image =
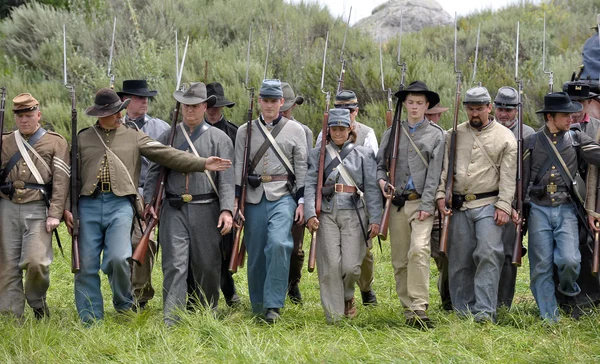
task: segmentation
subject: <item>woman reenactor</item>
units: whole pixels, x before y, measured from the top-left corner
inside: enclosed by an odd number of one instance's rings
[[[368,148],[355,145],[356,133],[351,129],[349,111],[345,109],[333,109],[329,111],[328,131],[324,168],[320,173],[324,173],[323,197],[320,218],[316,217],[315,198],[319,168],[319,148],[313,148],[309,154],[308,169],[305,185],[305,206],[307,226],[312,233],[316,232],[318,242],[316,254],[321,300],[327,321],[331,324],[344,316],[352,319],[356,314],[354,299],[355,285],[360,276],[361,264],[367,249],[367,239],[378,234],[382,208],[382,197],[376,183],[376,172],[377,166],[373,151]]]

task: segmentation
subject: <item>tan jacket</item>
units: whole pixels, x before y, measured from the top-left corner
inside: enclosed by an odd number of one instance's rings
[[[39,172],[45,184],[52,182],[52,197],[47,215],[61,220],[68,192],[70,173],[70,158],[67,140],[60,135],[50,130],[32,146],[50,168],[50,172],[37,157],[29,150],[28,154]],[[9,173],[6,182],[15,182],[19,181],[36,184],[38,183],[22,156]],[[15,138],[15,134],[11,132],[2,136],[3,140],[2,149],[2,169],[6,166],[9,160],[18,150]],[[45,199],[38,189],[16,189],[12,199],[13,203],[22,204]],[[6,195],[0,194],[2,198],[9,199]]]
[[[148,136],[140,131],[122,126],[107,133],[95,125],[79,132],[78,136],[80,195],[88,196],[93,194],[99,180],[105,153],[107,157],[112,191],[116,196],[122,196],[136,194],[141,166],[141,157],[143,156],[154,162],[167,167],[178,172],[203,172],[206,159],[197,157],[189,153],[166,146]],[[109,149],[113,151],[126,167],[126,171],[111,153],[106,153],[105,148],[94,131],[95,127]],[[135,185],[132,185],[127,175],[128,170]]]
[[[509,214],[512,212],[511,203],[514,197],[516,182],[517,143],[512,132],[494,120],[480,131],[471,128],[468,122],[464,122],[457,127],[457,141],[453,193],[460,194],[480,194],[495,191],[500,191],[498,196],[469,201],[465,201],[461,210],[481,207],[493,203],[498,208]],[[445,193],[448,165],[448,157],[451,132],[446,134],[446,148],[440,184],[437,191],[436,199],[445,199]],[[499,170],[499,175],[477,145],[470,130],[478,137],[488,154]]]

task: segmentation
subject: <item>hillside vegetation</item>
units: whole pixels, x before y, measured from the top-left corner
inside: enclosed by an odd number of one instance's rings
[[[185,36],[191,37],[182,81],[220,81],[224,86],[227,97],[237,102],[237,107],[226,111],[228,117],[240,125],[244,121],[248,102],[248,94],[244,87],[248,34],[252,25],[252,37],[249,85],[258,89],[263,76],[269,25],[274,27],[267,76],[289,81],[298,94],[304,95],[308,102],[297,109],[296,118],[306,123],[314,130],[319,130],[326,97],[320,91],[321,66],[325,37],[329,31],[329,45],[325,76],[325,90],[335,92],[341,63],[339,59],[345,27],[344,19],[335,19],[319,5],[304,3],[291,5],[279,0],[249,0],[242,2],[231,0],[88,0],[68,2],[66,7],[55,8],[34,2],[14,9],[0,24],[0,47],[3,53],[0,63],[1,84],[8,88],[8,100],[22,92],[30,92],[41,101],[46,122],[65,135],[69,134],[70,98],[62,83],[62,25],[66,24],[69,80],[76,86],[81,128],[95,121],[83,115],[84,108],[90,105],[96,90],[109,84],[107,72],[113,17],[117,16],[117,32],[113,65],[117,91],[124,79],[145,78],[159,93],[150,107],[151,114],[167,120],[174,104],[172,94],[176,85],[174,31],[178,31],[181,57]],[[520,74],[525,84],[526,122],[534,126],[540,123],[533,112],[541,105],[548,81],[541,68],[543,17],[547,16],[547,69],[554,71],[555,91],[581,63],[582,44],[592,33],[591,27],[600,2],[592,0],[555,0],[539,5],[512,6],[495,12],[484,11],[458,19],[458,64],[464,76],[463,93],[471,84],[477,28],[481,24],[477,79],[493,93],[502,85],[514,85],[514,55],[517,21],[521,21]],[[402,59],[408,66],[406,84],[419,78],[439,92],[443,103],[452,108],[456,86],[456,77],[453,71],[453,26],[426,28],[418,33],[405,34],[402,40]],[[348,63],[344,87],[356,90],[361,106],[360,120],[374,127],[379,135],[384,129],[385,94],[381,87],[378,44],[355,29],[350,29],[344,55]],[[385,86],[398,90],[401,70],[396,63],[398,44],[397,38],[383,45]],[[450,128],[452,110],[442,118],[442,126]],[[12,114],[7,112],[8,124],[12,123]]]

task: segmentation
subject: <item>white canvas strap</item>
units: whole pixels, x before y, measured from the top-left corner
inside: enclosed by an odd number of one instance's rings
[[[286,157],[284,153],[281,149],[276,141],[273,137],[270,132],[263,123],[259,122],[258,121],[258,125],[264,132],[264,133],[268,139],[275,151],[280,157],[280,158],[286,166],[289,171],[294,171],[293,167],[289,161]]]
[[[33,162],[30,156],[27,152],[24,144],[24,140],[22,136],[17,129],[14,133],[17,146],[22,157],[28,165],[30,170],[35,178],[38,184],[44,184],[43,179],[39,171]],[[37,158],[43,162],[43,164],[48,170],[51,173],[49,168],[43,159],[35,152]]]
[[[193,153],[195,156],[200,158],[199,154],[196,149],[183,125],[183,123],[180,123],[179,125],[184,136]],[[216,193],[218,194],[218,190],[214,181],[209,171],[208,170],[204,170],[204,172],[208,179],[211,185],[215,192]]]

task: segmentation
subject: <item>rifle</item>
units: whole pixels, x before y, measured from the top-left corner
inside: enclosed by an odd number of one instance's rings
[[[326,95],[326,105],[322,123],[322,136],[320,148],[318,172],[316,193],[315,202],[315,210],[317,219],[319,218],[322,205],[322,190],[324,179],[325,157],[326,151],[328,124],[328,120],[331,95],[329,91],[325,92],[324,89],[324,82],[326,58],[328,41],[328,33],[327,31],[324,50],[321,85],[321,92]],[[313,273],[316,263],[317,232],[313,231],[311,239],[311,244],[309,254],[308,271]]]
[[[112,75],[111,68],[114,50],[114,46],[116,29],[116,17],[114,17],[112,39],[110,49],[108,66],[107,70],[107,74],[110,80],[110,84],[109,85],[111,89],[115,89],[114,88],[115,77],[113,73]]]
[[[351,18],[352,7],[350,7],[350,9],[345,32],[341,51],[340,56],[341,68],[340,75],[338,81],[338,85],[337,89],[336,94],[340,93],[343,89],[344,79],[345,72],[346,62],[343,55],[345,47],[348,32],[350,20]]]
[[[543,52],[542,67],[544,74],[548,74],[548,93],[552,93],[553,91],[553,72],[550,70],[546,70],[546,15],[544,12],[543,33]]]
[[[141,266],[149,248],[150,235],[155,228],[159,221],[160,212],[167,176],[169,171],[167,167],[161,166],[156,184],[155,191],[150,204],[154,209],[156,217],[150,216],[146,219],[145,224],[146,228],[143,232],[142,236],[131,258],[138,266]],[[180,102],[177,101],[173,114],[171,123],[171,127],[168,141],[168,145],[172,146],[175,136],[180,109]],[[181,77],[183,72],[189,40],[189,36],[188,35],[183,55],[180,66],[177,73],[178,74],[177,81],[176,90],[180,89]]]
[[[453,126],[450,137],[449,151],[445,195],[445,209],[452,211],[452,200],[454,180],[454,173],[456,154],[456,138],[458,121],[461,95],[460,94],[462,75],[461,71],[457,67],[457,16],[455,12],[454,33],[455,33],[454,46],[454,72],[456,73],[457,81],[454,109],[454,115]],[[447,255],[447,247],[449,235],[449,231],[450,215],[445,215],[444,213],[442,221],[442,231],[440,239],[440,253]]]
[[[382,90],[387,93],[388,108],[385,115],[386,123],[387,128],[391,127],[392,123],[392,92],[391,88],[385,88],[384,81],[383,63],[382,56],[382,49],[381,38],[380,40],[379,48],[380,64],[381,82]],[[402,24],[402,19],[401,22]]]
[[[3,130],[4,120],[5,111],[6,91],[6,87],[2,86],[0,89],[1,90],[0,111],[0,168],[2,164],[1,161],[2,141]]]
[[[592,264],[592,268],[591,272],[593,276],[597,276],[598,274],[600,263],[600,233],[595,231],[594,236],[593,255]],[[595,212],[600,214],[600,184],[599,182],[596,192],[596,197]],[[596,228],[600,227],[600,223],[596,222]],[[600,177],[600,174],[597,176]]]
[[[236,274],[238,267],[243,266],[245,250],[245,243],[241,237],[244,221],[240,218],[244,214],[247,189],[247,182],[249,170],[250,158],[250,145],[254,103],[254,97],[255,89],[252,87],[248,87],[250,62],[250,51],[252,35],[252,28],[250,28],[247,50],[247,61],[246,76],[244,86],[249,93],[249,107],[247,111],[246,133],[246,137],[244,149],[244,157],[242,173],[241,188],[241,194],[238,203],[238,210],[235,215],[235,219],[240,228],[236,230],[232,250],[231,258],[229,264],[229,271]],[[266,67],[265,72],[266,75]]]
[[[390,137],[393,137],[393,142],[390,150],[390,145],[388,140],[388,146],[386,151],[386,156],[388,168],[388,191],[389,197],[386,198],[381,223],[379,235],[383,241],[387,239],[389,225],[389,221],[394,191],[392,190],[395,185],[396,171],[396,167],[398,155],[398,150],[400,141],[401,129],[402,102],[398,100],[393,120],[391,133]],[[401,78],[399,90],[403,90],[404,86],[406,70],[406,63],[401,61],[402,20],[402,15],[401,17],[400,38],[398,46],[397,64],[401,67]],[[390,95],[388,103],[391,113],[391,90],[389,90]]]
[[[524,217],[523,210],[523,120],[522,116],[523,106],[523,102],[522,98],[523,92],[523,81],[519,78],[518,71],[519,43],[520,23],[517,21],[517,35],[515,59],[515,80],[518,86],[518,118],[517,124],[518,128],[517,143],[517,154],[518,158],[517,163],[516,188],[516,207],[517,213],[520,219]],[[513,251],[513,255],[512,264],[518,267],[521,266],[523,243],[522,245],[523,233],[523,221],[521,220],[516,226],[516,236]]]
[[[474,62],[472,79],[471,83],[477,83],[479,87],[480,85],[481,87],[481,82],[477,82],[476,79],[477,68],[478,54],[480,36],[480,32],[481,24],[479,24],[478,29],[476,41],[476,45]]]
[[[71,151],[70,155],[71,161],[70,190],[71,200],[70,210],[73,218],[72,241],[72,250],[71,269],[72,273],[78,273],[80,270],[80,259],[78,238],[79,234],[78,199],[79,194],[78,181],[79,174],[78,155],[77,126],[77,120],[76,97],[74,85],[68,85],[67,70],[66,43],[66,26],[63,24],[63,65],[64,85],[70,92],[72,108],[71,113]]]

